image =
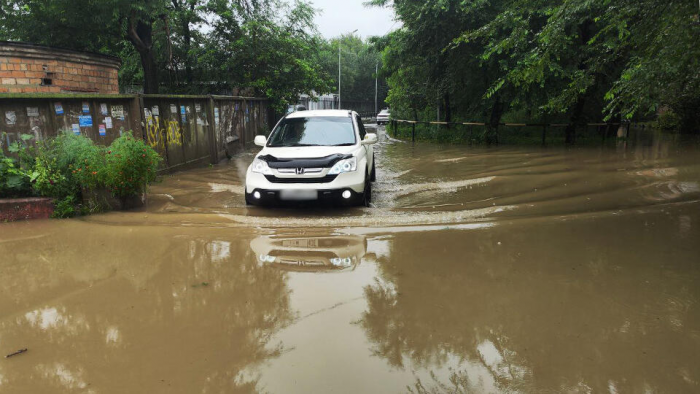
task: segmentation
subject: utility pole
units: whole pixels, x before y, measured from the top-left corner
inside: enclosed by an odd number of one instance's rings
[[[375,117],[377,113],[378,115],[378,61],[375,66]]]
[[[341,54],[342,34],[338,42],[338,96],[338,109],[342,109],[341,100]],[[357,29],[356,29],[349,34],[351,36],[356,32],[359,30]]]

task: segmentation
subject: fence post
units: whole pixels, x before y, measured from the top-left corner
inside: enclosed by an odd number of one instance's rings
[[[136,112],[133,117],[134,120],[132,124],[134,130],[133,131],[135,134],[137,131],[137,126],[139,130],[140,128],[140,133],[144,141],[147,141],[147,137],[146,132],[144,125],[145,120],[144,117],[144,108],[145,108],[143,96],[139,93],[134,100],[132,107],[132,113],[135,108]]]
[[[412,142],[415,143],[415,135],[416,123],[413,123],[412,126]]]
[[[212,95],[209,95],[208,100],[207,116],[209,119],[209,134],[210,160],[211,164],[216,164],[219,162],[218,157],[218,146],[217,142],[218,130],[216,122],[214,116],[214,109],[215,103]]]

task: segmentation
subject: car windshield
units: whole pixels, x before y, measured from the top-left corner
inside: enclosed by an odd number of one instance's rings
[[[383,110],[378,114],[383,115],[388,115],[389,113],[389,111],[387,110]]]
[[[348,146],[356,144],[356,139],[351,117],[310,117],[308,118],[289,118],[282,120],[272,133],[267,147],[287,147],[310,146]]]

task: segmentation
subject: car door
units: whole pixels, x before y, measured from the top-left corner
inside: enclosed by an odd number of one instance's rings
[[[373,164],[374,157],[373,152],[373,145],[362,145],[366,155],[367,159],[367,175],[371,174],[371,171]],[[367,133],[362,121],[359,115],[355,114],[355,120],[357,125],[360,138],[360,141],[364,140]]]

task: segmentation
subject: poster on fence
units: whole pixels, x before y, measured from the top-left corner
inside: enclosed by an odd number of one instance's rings
[[[72,124],[72,130],[75,135],[80,135],[80,128],[79,124]]]
[[[100,124],[99,127],[99,135],[102,136],[106,136],[106,126],[104,124]]]
[[[30,117],[38,117],[39,115],[39,108],[37,107],[28,107],[26,108],[27,112],[27,116]]]
[[[79,116],[79,126],[82,127],[92,127],[93,123],[92,122],[92,116],[88,115],[84,115],[86,116]]]
[[[15,125],[16,123],[16,115],[15,111],[6,111],[5,114],[5,121],[7,125]]]
[[[55,103],[54,106],[56,115],[63,115],[64,113],[64,111],[61,103],[59,102]]]
[[[105,120],[104,120],[106,128],[108,129],[112,129],[113,127],[112,118],[110,117],[105,117]]]
[[[123,105],[115,105],[111,107],[112,116],[118,119],[123,120],[124,120],[124,109]]]

